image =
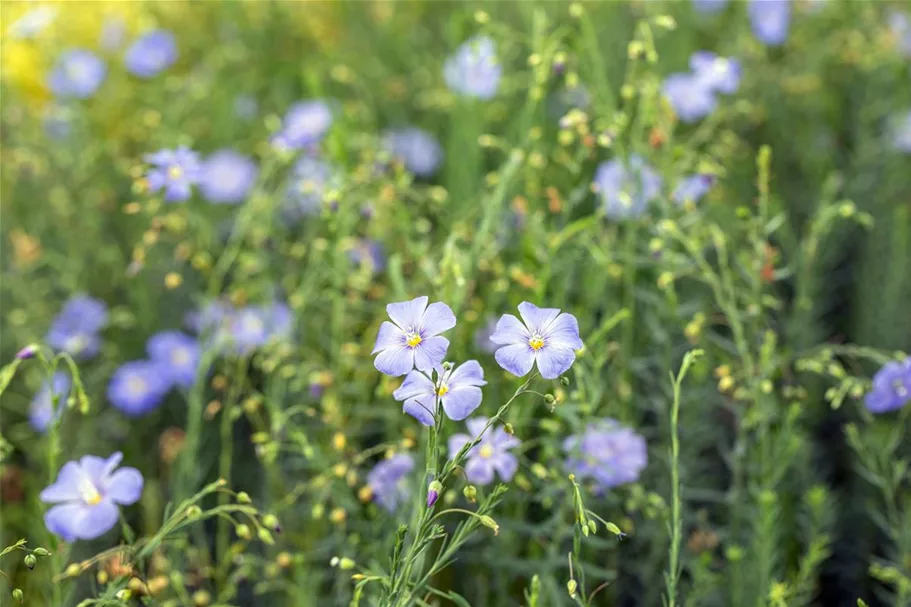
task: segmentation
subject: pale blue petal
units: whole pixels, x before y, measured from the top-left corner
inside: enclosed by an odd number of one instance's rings
[[[467,480],[473,484],[482,485],[486,485],[490,483],[494,480],[494,468],[490,459],[477,456],[469,459],[465,466],[465,472]]]
[[[483,369],[476,360],[469,360],[464,363],[455,369],[447,380],[447,384],[451,390],[463,386],[483,386],[487,383],[484,379]]]
[[[85,481],[85,477],[84,473],[77,462],[71,461],[63,465],[58,474],[56,481],[41,492],[39,497],[42,502],[49,503],[53,503],[77,500],[81,500],[81,495],[80,488]]]
[[[476,417],[467,421],[466,424],[469,434],[472,438],[476,438],[481,435],[481,433],[484,429],[489,419],[485,417]]]
[[[521,316],[530,332],[534,333],[545,334],[550,325],[559,314],[561,310],[553,308],[540,308],[529,302],[522,302],[518,307]]]
[[[375,354],[382,350],[404,346],[406,339],[400,328],[388,321],[384,321],[381,325],[378,333],[374,349],[370,354]]]
[[[106,533],[117,524],[119,517],[119,511],[116,505],[111,501],[107,499],[102,499],[99,503],[91,506],[85,506],[79,519],[73,523],[72,529],[74,530],[79,538],[88,540],[95,539]]]
[[[501,427],[493,431],[490,441],[491,445],[495,447],[497,451],[504,451],[519,446],[522,442],[514,436],[509,434]]]
[[[583,344],[579,336],[579,329],[577,320],[572,314],[564,313],[558,316],[550,326],[545,337],[547,347],[567,348],[577,350],[582,348]]]
[[[534,351],[525,343],[511,345],[505,346],[497,350],[495,354],[495,359],[501,367],[514,375],[521,377],[527,375],[533,365],[535,360]]]
[[[570,348],[552,347],[548,346],[537,352],[537,361],[538,369],[544,379],[555,379],[571,367],[575,359],[575,352]]]
[[[416,398],[411,398],[413,399],[406,400],[403,406],[403,412],[412,416],[425,426],[432,426],[435,420],[431,411],[422,401]]]
[[[503,452],[505,453],[500,453],[490,458],[493,466],[503,482],[508,482],[512,479],[518,468],[518,461],[516,457],[511,454]]]
[[[374,362],[376,369],[385,374],[395,377],[405,375],[414,368],[414,350],[408,347],[392,348],[383,351],[378,354]]]
[[[423,315],[420,325],[421,330],[420,333],[422,337],[431,337],[450,329],[456,325],[456,318],[449,306],[441,302],[436,302],[429,305]]]
[[[497,344],[513,344],[520,343],[527,344],[531,336],[527,329],[518,318],[510,314],[505,314],[497,322],[493,333],[490,337],[491,341]]]
[[[88,477],[96,488],[101,486],[104,481],[117,467],[121,461],[123,456],[121,452],[116,452],[107,458],[90,455],[83,456],[80,460],[80,465],[83,471]]]
[[[470,415],[479,407],[482,400],[482,392],[480,388],[473,386],[466,386],[452,389],[442,397],[442,406],[447,416],[451,419],[456,421],[460,421],[466,418]]]
[[[428,296],[422,296],[407,302],[390,303],[386,307],[387,313],[394,323],[406,331],[411,331],[415,330],[419,327],[423,313],[427,306]]]
[[[415,371],[411,371],[406,377],[401,386],[393,392],[393,398],[399,401],[403,401],[420,396],[428,396],[432,399],[435,394],[435,388],[433,382],[422,373]]]
[[[418,370],[427,371],[431,370],[441,364],[446,355],[449,345],[449,340],[440,336],[435,336],[424,340],[418,346],[414,348],[414,365]]]
[[[50,532],[61,537],[67,542],[72,542],[76,540],[78,536],[77,531],[78,527],[77,524],[83,515],[83,512],[86,507],[82,502],[71,502],[54,506],[45,513],[44,518],[45,525]]]
[[[111,474],[99,488],[104,497],[120,505],[130,505],[138,501],[141,496],[144,484],[144,480],[142,475],[137,469],[130,467],[124,467]]]

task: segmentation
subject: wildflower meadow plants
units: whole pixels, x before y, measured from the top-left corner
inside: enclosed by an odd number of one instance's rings
[[[902,606],[911,605],[911,321],[911,239],[907,7],[894,1],[716,0],[543,3],[338,2],[62,3],[37,1],[0,4],[0,273],[0,604],[60,607],[435,606]]]

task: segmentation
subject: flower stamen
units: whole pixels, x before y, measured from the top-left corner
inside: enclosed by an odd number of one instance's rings
[[[419,334],[413,332],[407,335],[406,343],[409,347],[414,348],[419,345],[423,341]]]
[[[528,343],[531,348],[535,351],[537,351],[544,347],[545,343],[543,337],[536,333],[530,338]]]
[[[485,444],[480,447],[479,452],[480,457],[486,459],[490,458],[493,454],[493,449],[491,445]]]

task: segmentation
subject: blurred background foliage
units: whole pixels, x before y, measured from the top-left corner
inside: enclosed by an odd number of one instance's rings
[[[221,477],[283,523],[275,545],[246,541],[213,520],[162,548],[141,568],[118,570],[108,557],[64,581],[69,604],[131,586],[146,604],[343,605],[352,600],[352,573],[383,570],[406,513],[379,510],[364,491],[366,472],[385,450],[422,454],[423,430],[390,397],[398,383],[376,373],[369,356],[386,303],[424,295],[449,303],[458,317],[449,356],[479,359],[487,372],[483,411],[490,416],[517,383],[495,366],[482,335],[487,324],[525,300],[575,313],[586,345],[567,386],[553,386],[557,405],[513,408],[509,421],[523,441],[520,469],[494,514],[501,531],[475,538],[434,584],[479,605],[571,604],[567,553],[576,553],[589,605],[659,605],[670,544],[669,373],[694,345],[707,350],[685,386],[681,405],[682,565],[679,600],[688,605],[911,605],[908,409],[876,417],[862,406],[868,378],[896,352],[911,350],[911,177],[908,153],[894,146],[896,125],[911,108],[911,72],[907,2],[793,1],[786,43],[766,46],[752,31],[748,3],[733,1],[707,13],[695,2],[364,2],[3,2],[0,200],[2,207],[1,360],[42,339],[66,299],[87,292],[111,307],[100,356],[79,368],[92,405],[86,414],[68,410],[60,427],[61,461],[119,450],[147,479],[142,501],[124,513],[136,533],[154,536],[174,503]],[[143,357],[148,337],[163,329],[183,329],[185,315],[216,298],[240,305],[286,301],[294,314],[294,339],[244,356],[218,357],[205,380],[139,419],[125,416],[108,402],[108,381],[122,363]],[[0,544],[50,545],[37,493],[48,484],[48,438],[28,426],[29,405],[45,377],[36,364],[24,368],[3,395],[2,533]],[[586,500],[585,504],[628,534],[622,541],[602,532],[579,542],[560,441],[600,417],[614,417],[647,437],[650,464],[638,482]],[[147,188],[145,155],[184,144],[205,156],[226,147],[256,159],[260,176],[242,206],[167,202]],[[338,171],[316,214],[294,221],[282,210],[291,157],[268,143],[290,106],[308,98],[328,101],[334,120],[317,153]],[[698,49],[740,59],[743,74],[739,89],[700,122],[681,124],[660,91],[665,77],[684,70]],[[648,213],[628,221],[606,221],[592,183],[599,163],[633,154],[647,158],[665,182]],[[493,38],[504,75],[491,100],[462,98],[446,88],[442,65],[460,44],[478,33]],[[4,559],[0,593],[23,588],[29,605],[53,605],[53,576],[118,542],[111,536],[58,549],[67,558],[32,570]],[[107,62],[106,80],[90,99],[64,101],[51,94],[47,77],[63,50],[89,48]],[[383,130],[415,124],[438,138],[445,160],[433,177],[415,177],[383,152]],[[179,49],[175,64],[154,78],[138,79],[122,67],[123,50],[138,36],[157,27],[173,32]],[[697,204],[672,204],[673,184],[694,173],[712,176],[714,185]],[[50,7],[54,17],[33,36],[11,27],[37,6]],[[466,508],[461,486],[447,487],[444,502]],[[362,252],[367,242],[380,243],[378,259]]]

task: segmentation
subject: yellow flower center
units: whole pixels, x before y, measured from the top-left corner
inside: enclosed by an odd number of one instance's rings
[[[174,180],[180,179],[183,175],[183,171],[180,166],[175,165],[171,165],[168,169],[168,177]]]
[[[190,360],[190,356],[186,349],[182,348],[176,348],[172,353],[171,357],[171,361],[174,365],[181,366],[186,365]]]
[[[493,448],[489,445],[484,445],[480,447],[479,452],[480,457],[486,459],[490,458],[493,454]]]
[[[85,502],[89,505],[97,505],[102,499],[100,494],[95,490],[93,494],[85,498]]]
[[[132,377],[127,382],[127,387],[130,393],[134,395],[140,395],[146,391],[146,383],[143,379],[136,377]]]
[[[93,483],[85,476],[80,482],[79,491],[84,502],[88,505],[96,505],[101,502],[102,497]]]
[[[538,351],[543,347],[545,343],[543,338],[539,334],[534,334],[529,340],[529,345],[533,350]]]
[[[413,332],[413,333],[408,334],[406,342],[409,347],[414,348],[422,342],[422,338],[418,334]]]
[[[441,397],[448,393],[449,390],[447,385],[445,384],[441,384],[437,390],[437,395]]]

